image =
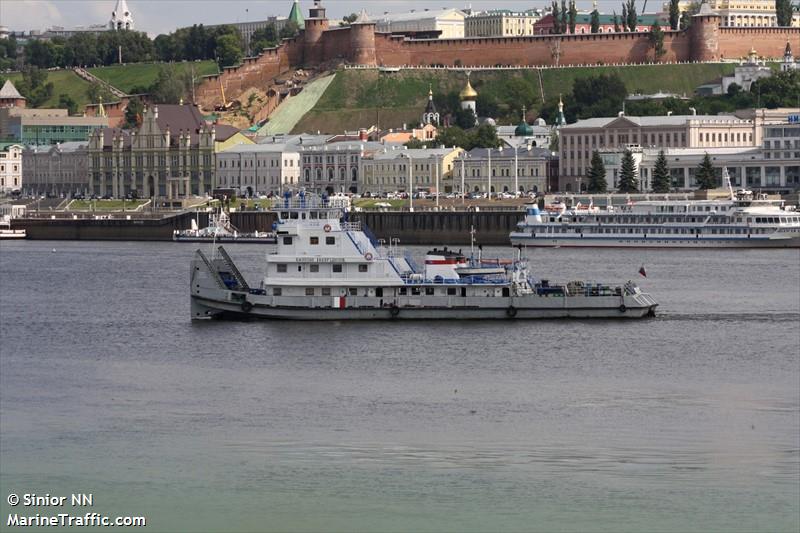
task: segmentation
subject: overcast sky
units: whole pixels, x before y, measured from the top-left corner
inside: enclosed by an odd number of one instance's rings
[[[136,29],[146,32],[152,36],[196,23],[211,24],[264,19],[271,15],[287,16],[294,0],[128,0],[128,5],[133,15]],[[14,30],[45,29],[54,25],[68,27],[107,23],[117,0],[0,0],[0,24]],[[328,10],[328,18],[338,18],[365,8],[371,14],[381,14],[385,11],[396,12],[427,8],[454,7],[462,8],[471,4],[474,9],[487,9],[504,8],[520,10],[536,7],[542,8],[550,3],[543,0],[526,1],[520,0],[475,0],[471,1],[435,0],[326,0],[322,3]],[[621,12],[622,0],[599,0],[600,11],[607,12],[614,10]],[[591,0],[577,0],[578,10],[591,10]],[[299,0],[303,13],[306,17],[313,0]],[[657,0],[650,0],[648,7],[649,13],[658,10],[661,2]],[[636,2],[641,11],[642,0]]]

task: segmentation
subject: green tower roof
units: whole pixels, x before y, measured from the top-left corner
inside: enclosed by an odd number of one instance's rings
[[[300,9],[298,0],[294,0],[294,2],[287,20],[297,23],[298,27],[303,28],[304,24],[304,19]]]

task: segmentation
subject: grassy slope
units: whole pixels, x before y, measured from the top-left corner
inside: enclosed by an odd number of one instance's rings
[[[94,75],[123,91],[128,92],[135,87],[148,87],[155,83],[161,64],[154,63],[142,63],[136,64],[120,65],[88,69]],[[219,73],[215,62],[211,60],[199,62],[184,62],[170,64],[180,72],[189,71],[194,65],[194,77],[199,78],[206,75]]]
[[[48,82],[52,82],[54,86],[53,96],[41,107],[48,108],[54,108],[58,107],[59,98],[61,94],[67,94],[75,100],[81,110],[88,102],[87,91],[89,84],[78,76],[71,70],[57,70],[48,72]],[[9,75],[4,75],[14,83],[18,82],[23,76],[19,73],[13,73]]]
[[[429,85],[437,94],[462,89],[465,76],[460,72],[437,71],[406,71],[390,74],[381,74],[374,70],[346,70],[339,73],[315,106],[294,128],[294,132],[314,132],[318,130],[334,133],[375,124],[378,115],[383,127],[397,127],[418,121],[425,105]],[[545,98],[550,99],[569,92],[575,79],[600,74],[618,73],[624,82],[629,93],[666,91],[691,95],[696,86],[733,72],[734,64],[694,64],[690,65],[652,65],[629,67],[590,67],[542,70],[542,83]],[[509,79],[523,78],[534,87],[538,98],[533,104],[536,111],[542,104],[537,70],[519,71],[477,71],[472,74],[473,84],[478,91],[489,90],[502,99]]]

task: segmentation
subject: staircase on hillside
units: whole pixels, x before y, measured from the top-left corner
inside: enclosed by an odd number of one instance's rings
[[[95,76],[85,69],[81,67],[74,67],[73,70],[79,77],[90,83],[96,83],[103,86],[116,97],[121,98],[128,96],[126,93],[117,88],[105,81]]]

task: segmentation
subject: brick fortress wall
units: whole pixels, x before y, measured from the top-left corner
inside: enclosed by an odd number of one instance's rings
[[[426,66],[430,65],[491,67],[496,65],[533,66],[581,65],[649,62],[654,59],[648,33],[626,33],[534,36],[513,38],[483,38],[440,40],[407,40],[401,37],[375,32],[375,23],[362,23],[343,28],[329,28],[327,19],[313,18],[306,20],[304,31],[293,39],[284,40],[277,48],[265,50],[259,57],[245,59],[242,65],[226,69],[220,75],[206,78],[197,90],[197,102],[205,109],[210,109],[221,102],[220,82],[229,101],[251,86],[267,89],[275,77],[294,68],[336,64],[344,62],[372,66]],[[711,61],[743,57],[753,45],[763,57],[782,57],[787,40],[800,49],[800,28],[736,28],[720,27],[720,17],[715,14],[696,15],[689,31],[665,31],[664,40],[665,53],[659,60],[668,62],[685,61]]]

